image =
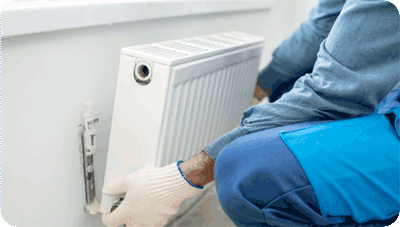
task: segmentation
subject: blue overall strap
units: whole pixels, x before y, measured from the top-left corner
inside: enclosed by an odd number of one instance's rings
[[[372,220],[384,220],[392,217],[399,213],[400,208],[399,157],[400,143],[399,122],[400,108],[397,100],[400,95],[400,92],[395,94],[373,114],[368,116],[349,120],[338,121],[289,132],[280,133],[281,138],[297,158],[313,187],[321,209],[322,215],[327,218],[340,222],[340,219],[349,216],[357,222],[362,223]],[[391,125],[384,113],[395,113],[395,128]]]

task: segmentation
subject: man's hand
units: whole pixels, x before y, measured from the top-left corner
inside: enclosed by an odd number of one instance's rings
[[[269,103],[269,99],[268,96],[269,94],[265,92],[262,88],[257,85],[256,84],[255,90],[251,104],[251,106],[253,106],[255,105]]]
[[[256,97],[260,102],[265,96],[266,98],[267,94],[260,86],[256,85],[255,91],[254,93],[254,97]]]
[[[161,168],[157,167],[147,167],[132,173],[126,177],[117,179],[109,183],[103,187],[103,193],[110,195],[117,196],[125,194],[125,197],[121,204],[110,214],[104,214],[102,218],[103,222],[108,226],[118,226],[124,224],[128,226],[162,226],[166,224],[169,218],[177,212],[182,201],[196,194],[200,189],[191,186],[183,177],[179,171],[176,162]]]
[[[268,93],[263,90],[260,86],[256,85],[253,97],[251,104],[251,106],[253,106],[255,105],[269,103],[269,101],[268,94],[269,96],[271,92],[269,90]]]

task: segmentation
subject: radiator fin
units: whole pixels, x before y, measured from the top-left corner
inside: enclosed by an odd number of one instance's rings
[[[141,52],[146,54],[153,55],[165,58],[169,58],[170,59],[183,57],[187,55],[189,55],[188,54],[178,50],[174,50],[174,49],[161,46],[157,45],[147,45],[143,46],[133,47],[130,49],[137,51],[137,52]]]
[[[176,41],[175,42],[167,43],[162,44],[162,46],[168,47],[176,51],[192,53],[192,54],[199,53],[206,51],[208,50],[197,46],[195,46],[182,42]]]
[[[229,46],[229,45],[233,45],[237,44],[242,43],[241,41],[237,41],[230,39],[225,38],[218,36],[209,36],[211,37],[204,38],[202,39],[217,43]]]
[[[222,48],[225,46],[218,44],[214,43],[205,41],[206,40],[194,39],[188,39],[190,40],[185,40],[181,42],[186,43],[197,45],[198,47],[210,49],[217,49]]]
[[[247,76],[250,64],[255,60],[251,59],[246,61],[224,67],[212,72],[182,83],[174,85],[168,98],[170,103],[167,106],[165,120],[163,125],[161,141],[157,157],[157,166],[163,166],[179,160],[186,160],[200,152],[202,148],[238,125],[240,121],[242,112],[249,106],[249,99],[245,100],[239,99],[245,97],[251,97],[250,93],[253,89],[255,81]]]
[[[239,32],[227,32],[218,34],[199,37],[186,39],[178,40],[142,45],[125,48],[121,52],[131,56],[138,56],[142,58],[169,65],[181,64],[188,61],[202,58],[224,52],[229,50],[232,51],[245,46],[262,42],[263,39],[259,37],[253,36]]]

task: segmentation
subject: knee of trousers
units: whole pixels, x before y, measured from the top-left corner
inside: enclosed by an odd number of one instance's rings
[[[278,136],[271,137],[265,136],[265,132],[257,135],[256,133],[245,136],[238,139],[229,144],[219,155],[214,166],[214,175],[218,198],[222,208],[229,218],[238,223],[246,225],[253,225],[253,223],[271,223],[268,207],[272,204],[274,207],[278,200],[294,190],[309,186],[312,191],[309,181],[295,157]],[[315,200],[311,203],[317,203]]]
[[[234,155],[230,154],[236,149],[229,148],[229,145],[228,148],[223,150],[218,157],[215,163],[214,170],[214,176],[218,199],[222,208],[228,217],[238,226],[248,225],[254,222],[256,223],[265,222],[264,215],[261,209],[250,202],[242,192],[243,182],[244,176],[238,173],[238,170],[242,168],[241,165]],[[251,226],[257,226],[255,224]]]

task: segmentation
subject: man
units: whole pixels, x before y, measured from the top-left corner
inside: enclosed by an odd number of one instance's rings
[[[386,101],[381,100],[400,82],[399,41],[399,13],[394,5],[387,1],[321,0],[316,8],[311,11],[309,19],[303,22],[300,27],[275,50],[272,61],[259,75],[256,92],[258,97],[269,92],[272,103],[254,106],[244,112],[239,126],[203,149],[201,153],[184,162],[180,161],[161,168],[149,167],[139,170],[124,178],[117,179],[103,187],[103,193],[114,195],[126,194],[124,201],[114,212],[103,216],[103,222],[113,227],[122,224],[142,226],[163,225],[176,210],[184,199],[197,193],[206,184],[215,180],[219,200],[224,211],[237,226],[284,226],[369,225],[388,225],[396,220],[400,209],[399,194],[399,127],[400,106],[398,101],[400,92],[396,90]]]

